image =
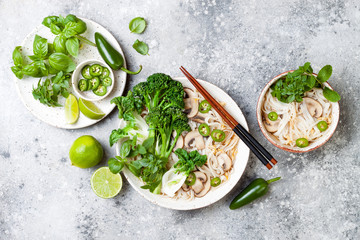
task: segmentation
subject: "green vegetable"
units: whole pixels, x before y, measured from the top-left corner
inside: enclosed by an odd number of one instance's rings
[[[90,70],[89,68],[90,74],[91,76],[96,77],[100,76],[102,74],[103,68],[101,65],[97,64],[92,64],[94,65],[90,66]]]
[[[133,47],[133,48],[139,53],[143,55],[147,55],[149,50],[149,49],[148,45],[144,42],[138,40],[138,39],[134,42]]]
[[[211,106],[207,100],[202,100],[204,101],[201,101],[199,105],[199,109],[198,109],[200,113],[208,113],[210,111],[211,107]]]
[[[100,79],[97,77],[93,77],[92,79],[88,80],[92,91],[93,90],[94,90],[98,88],[100,84]]]
[[[189,186],[191,186],[195,184],[196,178],[196,176],[192,171],[187,177],[185,181],[185,184]]]
[[[93,89],[93,93],[98,96],[103,96],[107,93],[107,89],[105,85],[104,87],[101,83],[96,89]]]
[[[200,124],[200,125],[198,129],[199,133],[203,136],[205,136],[205,137],[210,135],[210,129],[209,125],[205,124],[207,123],[204,123]]]
[[[141,71],[142,67],[141,64],[139,70],[136,72],[129,71],[129,70],[123,67],[124,63],[124,60],[121,54],[114,48],[111,45],[100,33],[96,32],[95,35],[95,41],[99,52],[101,56],[105,61],[113,70],[117,70],[122,69],[120,70],[124,71],[129,74],[137,74]]]
[[[70,57],[62,53],[53,53],[49,58],[49,63],[51,67],[59,71],[70,72],[72,72],[76,67],[76,65]]]
[[[271,86],[272,92],[271,91],[272,96],[276,97],[279,101],[287,103],[294,102],[302,102],[305,92],[309,91],[314,88],[323,88],[323,93],[325,98],[332,102],[336,102],[341,99],[338,93],[326,87],[322,84],[329,79],[332,74],[332,67],[329,65],[324,66],[319,72],[320,73],[316,76],[313,75],[313,70],[311,67],[309,61],[303,65],[305,66],[301,66],[296,71],[290,72],[284,77],[283,77],[278,80]]]
[[[82,69],[81,73],[84,78],[89,80],[93,78],[92,77],[90,74],[90,67],[91,66],[87,65]]]
[[[233,210],[241,207],[253,201],[258,198],[263,196],[267,193],[269,184],[273,182],[277,181],[281,178],[279,177],[276,178],[268,180],[267,181],[261,178],[258,178],[251,182],[241,193],[237,195],[231,203],[230,205],[230,209]]]
[[[84,91],[88,90],[89,83],[87,79],[81,79],[78,83],[78,88],[80,91]]]
[[[301,148],[307,147],[309,144],[308,140],[305,138],[298,138],[296,141],[296,145]]]
[[[274,121],[276,121],[278,118],[278,114],[275,112],[270,112],[268,115],[269,120]]]
[[[327,130],[328,126],[327,122],[325,121],[321,121],[317,123],[317,128],[322,132],[326,130]]]
[[[217,129],[216,129],[212,131],[211,134],[211,138],[216,142],[221,142],[225,139],[226,135],[224,131]]]
[[[201,155],[198,151],[194,150],[189,153],[185,150],[180,148],[175,150],[175,154],[179,157],[179,161],[174,164],[175,172],[181,172],[185,174],[188,177],[190,173],[195,170],[195,166],[201,167],[205,164],[207,160],[207,156],[205,155]]]
[[[112,79],[109,77],[104,78],[102,80],[102,84],[105,86],[111,86],[112,84]]]
[[[65,45],[67,50],[69,54],[75,57],[79,56],[78,55],[80,44],[78,39],[74,37],[71,37],[67,39]]]
[[[103,66],[103,71],[100,77],[102,79],[103,79],[109,76],[110,74],[110,72],[108,68],[104,67]]]
[[[210,185],[213,187],[216,187],[220,185],[221,183],[221,179],[218,177],[214,177],[216,178],[211,179]]]
[[[137,17],[133,19],[132,19],[129,24],[129,28],[132,33],[136,33],[139,34],[143,32],[145,30],[146,26],[146,21],[141,17]]]
[[[127,160],[122,158],[118,156],[117,155],[115,160],[115,158],[110,158],[108,161],[108,165],[111,172],[115,174],[119,173],[123,168],[125,165],[127,161]]]

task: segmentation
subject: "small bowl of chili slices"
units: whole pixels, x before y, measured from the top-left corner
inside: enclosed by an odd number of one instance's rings
[[[72,75],[72,86],[75,92],[82,98],[89,101],[97,101],[101,100],[105,98],[110,94],[113,89],[114,85],[114,75],[111,69],[105,62],[93,59],[81,62],[76,68]]]

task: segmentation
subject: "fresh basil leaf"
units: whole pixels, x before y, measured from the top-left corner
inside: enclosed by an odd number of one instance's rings
[[[51,43],[48,43],[48,56],[55,52],[54,47],[55,46]]]
[[[332,73],[332,67],[331,65],[327,65],[323,67],[319,72],[317,78],[321,83],[325,82],[331,77]]]
[[[48,71],[48,69],[44,61],[42,60],[38,60],[40,61],[35,61],[34,63],[39,69],[41,73],[41,77],[46,76],[49,74]]]
[[[31,56],[27,56],[33,61],[38,61],[42,60],[42,58],[35,55],[29,55]]]
[[[137,147],[137,151],[138,153],[143,155],[147,153],[147,152],[146,148],[142,145],[138,145]]]
[[[18,79],[22,79],[24,74],[23,75],[22,69],[16,66],[12,66],[11,69],[12,71]]]
[[[69,38],[74,36],[85,32],[87,28],[86,23],[79,19],[78,18],[77,22],[68,22],[65,26],[63,33],[66,38]]]
[[[50,27],[51,31],[53,34],[58,35],[62,32],[61,28],[54,23],[51,23]]]
[[[125,141],[125,142],[121,144],[120,151],[120,157],[123,158],[127,157],[129,154],[132,148],[131,145],[132,141],[130,140],[129,140]]]
[[[61,95],[65,98],[66,98],[70,95],[69,94],[68,90],[63,88],[61,91]]]
[[[155,140],[154,137],[149,137],[151,138],[147,138],[142,144],[143,147],[148,151],[153,145]]]
[[[77,39],[78,38],[73,37],[69,38],[66,42],[66,49],[69,53],[71,55],[75,57],[79,56],[78,55],[79,47],[79,40]]]
[[[339,102],[337,101],[341,100],[341,98],[339,94],[335,91],[334,91],[327,87],[326,86],[323,90],[324,97],[328,100],[332,102]]]
[[[120,161],[114,158],[110,158],[108,161],[109,170],[114,174],[116,174],[120,172],[123,168],[125,164],[123,163],[125,162],[120,162]]]
[[[53,43],[55,51],[59,53],[62,53],[67,54],[66,45],[66,39],[62,34],[56,37],[55,38]]]
[[[47,27],[50,28],[50,27],[52,23],[56,23],[58,19],[58,17],[56,16],[49,16],[45,18],[44,17],[42,24]]]
[[[147,44],[141,41],[139,41],[138,39],[134,42],[133,47],[138,53],[139,53],[143,55],[149,54],[148,53],[148,51],[149,49]]]
[[[76,67],[76,65],[70,57],[62,53],[52,53],[49,58],[49,62],[50,66],[57,70],[67,72],[72,72]]]
[[[48,48],[47,39],[43,38],[38,35],[35,35],[33,46],[33,51],[35,55],[41,58],[44,58],[48,53]]]
[[[21,52],[20,53],[21,46],[16,46],[14,50],[12,56],[13,61],[15,66],[19,68],[21,68],[23,65],[23,58]]]
[[[132,33],[136,33],[140,34],[140,33],[144,32],[144,31],[146,27],[146,21],[141,17],[137,17],[133,19],[132,19],[129,24],[129,28]]]
[[[69,22],[76,22],[78,18],[74,15],[70,14],[68,14],[65,19],[64,22],[66,24]]]
[[[30,63],[32,64],[25,65],[22,70],[22,72],[26,75],[34,77],[38,77],[39,76],[40,70],[34,63]]]
[[[111,147],[122,138],[127,137],[128,137],[128,133],[122,129],[113,129],[111,133],[109,138],[109,142]]]
[[[312,75],[308,75],[306,79],[306,85],[311,89],[315,86],[316,80],[314,76]]]

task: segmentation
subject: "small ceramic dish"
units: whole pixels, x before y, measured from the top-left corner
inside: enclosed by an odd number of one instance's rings
[[[112,91],[115,84],[115,80],[114,75],[112,70],[105,62],[94,59],[89,59],[91,60],[86,60],[80,63],[76,68],[72,75],[72,86],[75,92],[82,98],[89,101],[98,101],[103,99],[107,97],[111,92]],[[89,65],[90,66],[95,64],[98,64],[102,66],[102,67],[106,67],[109,71],[109,76],[112,80],[112,84],[111,85],[106,87],[107,91],[105,95],[101,96],[96,95],[92,90],[84,91],[80,91],[79,87],[78,86],[80,80],[85,78],[82,75],[82,70],[85,66]]]
[[[308,152],[316,149],[325,144],[331,137],[334,133],[339,121],[340,112],[339,103],[337,102],[331,102],[332,106],[332,121],[329,127],[324,135],[315,141],[310,143],[307,147],[301,148],[296,146],[294,147],[280,143],[280,141],[271,133],[266,130],[263,120],[262,112],[262,108],[264,103],[265,94],[267,93],[269,89],[276,81],[282,77],[293,71],[288,71],[283,73],[282,73],[275,77],[265,86],[260,95],[258,100],[256,113],[257,115],[257,120],[260,128],[262,132],[267,139],[269,141],[275,146],[283,150],[291,152],[300,153]],[[324,85],[329,88],[334,89],[325,81]]]

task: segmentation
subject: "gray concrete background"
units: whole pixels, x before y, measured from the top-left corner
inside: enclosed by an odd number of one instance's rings
[[[356,0],[292,0],[222,1],[218,0],[156,1],[48,1],[10,1],[0,0],[0,77],[1,81],[0,94],[0,239],[281,239],[360,239],[359,198],[359,115],[360,2]],[[120,194],[113,199],[107,200],[100,199],[92,192],[89,181],[92,174],[96,168],[85,170],[71,167],[68,158],[68,151],[73,141],[81,135],[88,134],[95,136],[105,148],[107,157],[115,155],[115,149],[108,147],[108,135],[117,125],[117,112],[113,111],[107,118],[94,126],[79,130],[65,130],[52,127],[36,119],[24,106],[17,94],[10,69],[12,48],[21,43],[25,36],[47,16],[69,13],[95,20],[112,32],[123,48],[129,67],[134,70],[140,63],[145,68],[141,74],[128,77],[127,90],[153,72],[162,72],[175,76],[182,76],[178,68],[182,64],[197,77],[215,84],[225,90],[238,104],[246,116],[251,133],[279,159],[279,164],[270,172],[251,154],[245,173],[233,191],[217,203],[202,209],[184,212],[165,209],[152,204],[140,196],[126,182]],[[340,123],[335,134],[326,145],[310,153],[302,154],[292,154],[273,147],[262,135],[257,124],[255,113],[257,98],[261,90],[270,79],[283,71],[296,68],[309,60],[316,71],[326,64],[333,65],[333,75],[329,83],[342,95]],[[267,196],[241,209],[230,211],[228,205],[235,195],[256,177],[270,178],[280,176],[282,180],[273,184]],[[146,18],[148,27],[143,35],[129,34],[128,22],[137,15]],[[143,56],[134,51],[130,45],[138,38],[148,43],[150,56]]]

